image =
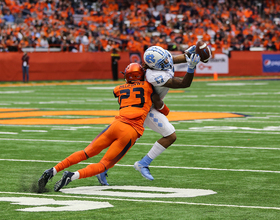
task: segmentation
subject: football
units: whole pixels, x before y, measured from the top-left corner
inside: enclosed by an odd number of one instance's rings
[[[200,57],[200,61],[204,63],[207,63],[211,57],[211,51],[210,49],[205,42],[201,41],[198,41],[196,45],[195,53],[199,55]]]

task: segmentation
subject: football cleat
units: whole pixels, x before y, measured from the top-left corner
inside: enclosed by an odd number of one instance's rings
[[[54,187],[54,191],[56,191],[56,192],[60,190],[62,187],[66,186],[72,181],[71,178],[74,174],[74,173],[67,171],[66,170],[63,174],[62,178],[58,181],[56,183]]]
[[[98,180],[101,185],[109,185],[106,179],[107,176],[108,178],[107,171],[109,170],[107,170],[102,173],[96,175],[96,176]]]
[[[41,193],[43,192],[46,185],[49,180],[52,179],[53,175],[53,168],[50,169],[46,170],[45,170],[41,177],[39,178],[38,183],[38,192]]]
[[[135,171],[136,170],[138,170],[141,174],[141,175],[147,179],[152,181],[153,180],[154,180],[153,176],[152,176],[148,167],[149,166],[145,166],[140,163],[140,161],[136,161],[134,164]]]

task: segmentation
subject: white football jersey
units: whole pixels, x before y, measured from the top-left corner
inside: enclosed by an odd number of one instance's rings
[[[147,69],[146,72],[146,81],[147,81],[153,85],[155,90],[159,95],[161,99],[164,99],[169,90],[169,88],[162,86],[170,79],[174,77],[174,71],[173,60],[171,54],[167,51],[165,52],[167,52],[169,57],[170,57],[172,69],[166,70],[157,70]],[[144,127],[147,126],[154,131],[160,134],[164,137],[166,137],[170,135],[175,132],[175,128],[174,127],[169,121],[165,115],[161,113],[152,106],[150,111],[146,118],[144,123]]]
[[[159,95],[162,100],[165,97],[169,90],[169,88],[163,86],[169,79],[174,77],[174,71],[170,70],[164,70],[166,71],[160,70],[155,70],[147,69],[146,72],[146,80],[151,84],[154,86],[155,90]]]

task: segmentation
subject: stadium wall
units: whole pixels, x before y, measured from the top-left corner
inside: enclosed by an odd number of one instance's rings
[[[94,79],[112,79],[111,64],[111,54],[108,52],[82,53],[65,53],[55,52],[43,53],[37,52],[35,53],[29,53],[30,59],[30,64],[29,75],[31,81],[56,80],[71,80]],[[280,53],[267,52],[233,51],[229,60],[229,74],[223,75],[224,76],[257,76],[280,75],[280,71],[272,73],[263,73],[262,60],[262,54],[278,54]],[[22,53],[0,53],[0,81],[22,81],[22,65],[21,61]],[[119,62],[119,71],[123,71],[130,61],[128,52],[120,52],[121,59]],[[177,72],[175,76],[183,76],[185,72]],[[209,76],[209,74],[196,74],[196,77],[205,76]],[[121,73],[119,73],[119,79],[123,77]]]

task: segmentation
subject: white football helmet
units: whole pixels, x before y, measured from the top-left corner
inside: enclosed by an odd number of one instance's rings
[[[165,70],[172,69],[173,67],[173,60],[171,55],[168,51],[163,49],[162,47],[156,46],[150,46],[145,52],[143,56],[145,64],[149,66],[150,68],[158,70]]]

